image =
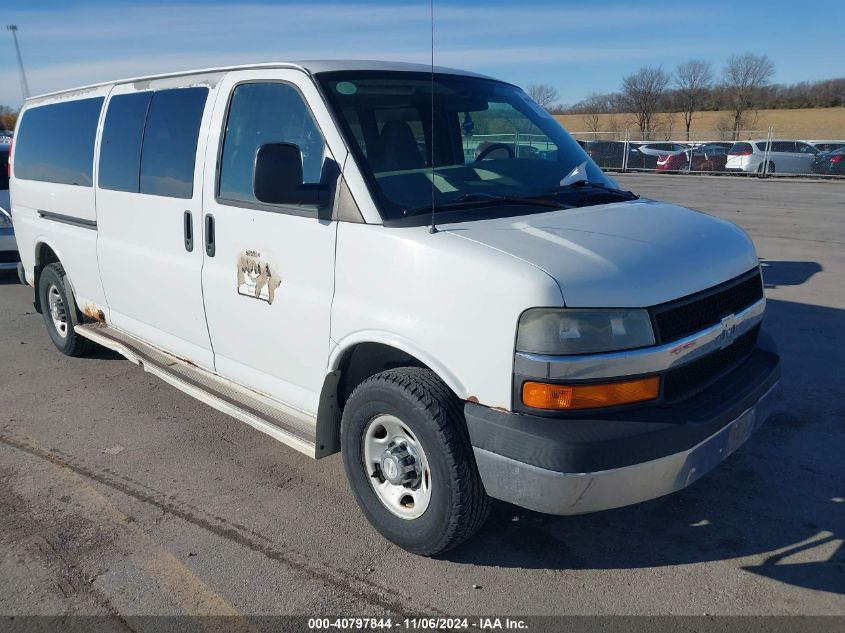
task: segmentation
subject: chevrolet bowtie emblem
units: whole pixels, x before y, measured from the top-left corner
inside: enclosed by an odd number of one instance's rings
[[[721,319],[721,323],[720,344],[721,348],[725,348],[733,342],[736,333],[737,323],[735,314],[730,314]]]

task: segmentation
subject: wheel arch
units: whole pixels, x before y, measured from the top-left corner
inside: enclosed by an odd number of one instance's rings
[[[329,358],[328,370],[320,394],[317,419],[315,456],[319,459],[340,451],[340,421],[346,400],[357,385],[371,376],[387,369],[404,366],[417,366],[431,369],[460,399],[467,399],[467,387],[444,365],[431,355],[409,341],[384,333],[370,332],[348,337],[335,347]]]
[[[58,251],[45,238],[41,238],[36,241],[34,252],[33,285],[35,298],[34,303],[36,311],[41,313],[42,309],[40,299],[39,288],[41,273],[44,267],[52,263],[61,263],[61,258]],[[69,285],[69,277],[66,277]]]

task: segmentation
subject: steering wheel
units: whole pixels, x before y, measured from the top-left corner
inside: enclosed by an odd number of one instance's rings
[[[513,149],[510,145],[503,143],[493,143],[481,151],[475,159],[475,163],[484,160],[489,154],[498,149],[504,149],[508,154],[509,159],[515,157],[515,153]]]

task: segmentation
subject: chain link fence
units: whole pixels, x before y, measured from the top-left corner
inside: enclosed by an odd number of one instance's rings
[[[782,176],[828,178],[845,178],[845,130],[839,139],[821,139],[789,133],[779,134],[775,127],[762,130],[742,130],[736,133],[730,130],[695,131],[687,141],[685,132],[682,140],[676,135],[669,135],[661,140],[641,140],[639,129],[628,128],[617,131],[585,132],[569,132],[599,166],[608,171],[637,171],[680,174],[747,175],[762,177]]]

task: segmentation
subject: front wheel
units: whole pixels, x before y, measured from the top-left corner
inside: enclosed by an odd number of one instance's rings
[[[369,378],[356,387],[344,408],[341,427],[342,454],[346,473],[357,502],[372,525],[391,542],[413,553],[424,555],[434,555],[453,548],[473,535],[485,522],[490,504],[477,470],[459,399],[429,369],[407,367],[385,371]]]

